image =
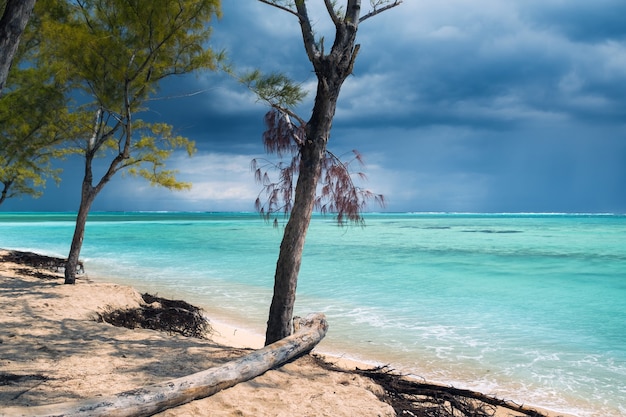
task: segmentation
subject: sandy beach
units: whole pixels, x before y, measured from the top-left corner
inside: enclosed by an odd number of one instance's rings
[[[248,336],[244,331],[211,321],[212,331],[210,339],[198,339],[151,330],[122,328],[93,320],[106,309],[136,308],[144,303],[140,293],[131,287],[82,279],[74,286],[63,285],[62,274],[48,270],[42,270],[10,262],[0,262],[0,356],[0,415],[12,415],[2,412],[3,407],[43,405],[110,395],[127,390],[187,375],[225,363],[262,346],[262,339]],[[396,416],[393,407],[384,401],[385,389],[370,379],[352,372],[334,371],[320,365],[314,356],[306,355],[294,361],[211,396],[156,414],[160,416],[380,416]],[[516,416],[521,415],[505,409],[499,409],[497,416]],[[353,364],[339,363],[347,371],[354,370]],[[0,258],[8,253],[0,250]]]

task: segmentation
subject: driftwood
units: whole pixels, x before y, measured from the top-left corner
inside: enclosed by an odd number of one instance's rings
[[[251,379],[294,358],[312,350],[325,336],[328,326],[324,314],[310,314],[304,319],[294,318],[295,333],[290,336],[240,358],[214,368],[176,379],[116,394],[108,397],[56,404],[30,407],[6,407],[0,410],[0,416],[59,417],[93,417],[102,416],[129,417],[150,416],[157,413],[192,401],[210,396],[222,390]]]

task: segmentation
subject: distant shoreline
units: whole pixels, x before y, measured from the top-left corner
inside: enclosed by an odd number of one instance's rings
[[[373,211],[369,212],[363,212],[363,216],[391,215],[440,216],[460,216],[499,217],[503,216],[520,217],[562,216],[581,217],[603,217],[607,216],[624,217],[626,213],[610,212],[435,212],[428,211],[422,212],[416,211],[398,212],[388,212]],[[254,211],[147,211],[143,210],[137,211],[131,211],[115,210],[113,211],[92,211],[89,215],[104,215],[108,214],[117,215],[148,214],[199,214],[203,215],[220,214],[247,215],[254,216],[261,218],[259,213]],[[0,216],[7,215],[44,215],[48,214],[53,215],[77,215],[76,211],[8,211],[0,212]],[[312,213],[316,217],[332,219],[334,214],[324,214],[317,212]],[[282,213],[276,214],[281,217]]]

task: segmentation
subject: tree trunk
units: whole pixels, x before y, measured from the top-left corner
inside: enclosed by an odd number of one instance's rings
[[[317,47],[308,17],[306,1],[295,3],[301,19],[300,24],[307,54],[313,65],[318,80],[315,101],[311,117],[306,126],[306,140],[300,148],[300,162],[293,207],[282,240],[276,268],[274,290],[267,326],[265,344],[268,345],[289,335],[291,330],[291,319],[295,302],[296,288],[306,234],[310,223],[317,193],[317,186],[321,171],[321,163],[325,154],[340,91],[342,84],[350,74],[358,49],[354,48],[360,7],[360,0],[348,0],[348,13],[344,21],[335,20],[336,30],[335,40],[330,54],[324,55]]]
[[[295,302],[297,281],[300,268],[305,239],[312,214],[316,193],[316,188],[321,170],[321,163],[325,150],[325,141],[313,141],[307,143],[302,149],[298,181],[296,185],[294,204],[291,214],[286,226],[280,248],[275,275],[274,290],[267,325],[265,345],[268,345],[290,335],[291,331],[291,319]]]
[[[306,128],[306,141],[300,149],[300,161],[298,179],[295,190],[294,203],[282,240],[275,275],[274,290],[267,325],[265,345],[269,345],[291,334],[291,320],[295,303],[297,283],[305,240],[315,203],[318,182],[321,172],[321,164],[326,152],[326,148],[332,125],[340,86],[344,79],[330,82],[318,73],[318,87],[312,116]]]
[[[0,410],[0,416],[20,416],[41,417],[45,416],[70,417],[93,417],[104,416],[131,417],[150,416],[157,413],[192,401],[210,396],[222,390],[251,379],[294,358],[310,351],[323,339],[328,329],[328,325],[323,314],[312,314],[299,322],[294,335],[218,367],[199,372],[195,374],[102,398],[43,406],[27,407],[7,407]]]
[[[77,216],[76,223],[70,250],[64,271],[65,279],[64,284],[75,284],[77,270],[79,263],[79,258],[82,247],[83,240],[85,232],[87,218],[92,204],[97,194],[91,184],[91,179],[86,177],[83,181],[81,196],[81,202]]]
[[[9,190],[12,184],[12,181],[2,182],[3,186],[3,188],[1,192],[0,193],[0,206],[6,199],[8,194],[8,190]]]
[[[0,94],[1,94],[7,79],[11,65],[19,44],[20,37],[26,26],[36,2],[36,0],[8,0],[5,7],[4,12],[0,21]]]

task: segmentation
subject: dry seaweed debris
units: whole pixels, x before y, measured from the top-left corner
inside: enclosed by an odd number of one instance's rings
[[[47,381],[49,378],[41,374],[22,374],[24,375],[17,374],[13,374],[4,372],[0,372],[0,385],[13,385],[21,382],[28,381]]]
[[[177,333],[187,337],[206,338],[212,331],[210,324],[203,314],[201,309],[181,300],[170,300],[145,293],[141,295],[146,304],[138,308],[130,309],[106,309],[102,313],[98,313],[95,320],[99,322],[106,322],[115,326],[133,329],[142,328],[163,331],[173,334]]]
[[[43,269],[55,272],[63,272],[67,260],[63,258],[53,257],[30,252],[26,252],[13,250],[8,252],[4,255],[0,255],[0,262],[9,262],[21,265],[29,266],[38,269]],[[58,277],[45,274],[38,272],[27,272],[27,269],[17,271],[23,275],[35,276],[39,278],[46,279],[52,278],[56,279]],[[82,262],[79,262],[77,268],[77,273],[84,273],[84,267]]]
[[[547,417],[543,414],[530,408],[474,391],[416,381],[394,372],[391,368],[386,366],[363,370],[346,371],[326,361],[318,355],[313,355],[318,364],[326,369],[342,372],[349,372],[368,377],[383,388],[385,395],[380,399],[391,405],[398,416],[431,417],[495,417],[498,408],[505,408],[514,412],[516,416],[539,417]]]
[[[545,415],[535,410],[508,401],[483,394],[479,392],[451,387],[425,383],[408,379],[395,373],[387,367],[380,367],[368,370],[356,370],[358,374],[369,377],[384,388],[388,401],[399,415],[406,415],[422,417],[491,417],[495,415],[498,407],[506,408],[524,416],[533,417],[546,417]]]

